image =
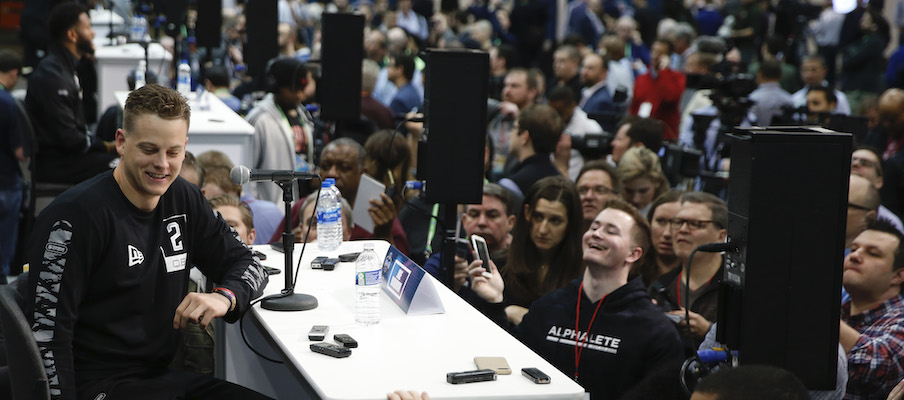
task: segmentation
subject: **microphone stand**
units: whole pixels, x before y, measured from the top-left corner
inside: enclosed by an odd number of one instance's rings
[[[294,293],[293,267],[292,262],[293,258],[294,242],[291,225],[291,212],[293,199],[293,187],[296,181],[292,179],[274,182],[283,189],[283,198],[285,205],[285,213],[283,238],[284,258],[284,265],[285,287],[281,294],[263,299],[260,306],[264,309],[274,311],[301,311],[310,310],[318,307],[318,302],[315,297],[307,294]]]

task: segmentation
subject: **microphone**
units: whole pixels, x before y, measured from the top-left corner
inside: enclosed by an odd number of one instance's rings
[[[724,252],[734,250],[736,249],[736,246],[730,242],[718,242],[714,243],[704,244],[697,247],[696,251],[709,252]]]
[[[319,180],[319,175],[308,172],[299,172],[287,170],[250,170],[246,167],[242,165],[237,165],[230,171],[230,178],[232,182],[238,185],[243,185],[249,182],[256,181],[263,181],[286,182],[300,179],[307,180],[318,178]]]

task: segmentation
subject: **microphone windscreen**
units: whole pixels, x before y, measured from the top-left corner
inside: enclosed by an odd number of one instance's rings
[[[232,182],[238,185],[243,185],[250,181],[250,170],[246,167],[242,165],[237,165],[232,168],[230,174],[230,178]]]

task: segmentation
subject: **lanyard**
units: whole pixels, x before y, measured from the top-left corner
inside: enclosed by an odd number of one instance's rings
[[[582,340],[579,334],[580,307],[583,284],[583,280],[579,286],[576,310],[575,335],[576,335],[575,342],[575,363],[574,380],[578,382],[580,359],[585,345],[589,337],[589,332],[592,326],[598,311],[608,294],[602,297],[596,307]]]

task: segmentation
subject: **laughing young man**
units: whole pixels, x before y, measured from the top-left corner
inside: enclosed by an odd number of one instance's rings
[[[639,275],[629,278],[629,272],[635,263],[644,262],[651,247],[649,225],[634,207],[619,199],[612,199],[597,216],[583,237],[583,261],[586,267],[583,277],[572,281],[568,286],[550,293],[534,302],[521,323],[514,330],[514,335],[560,370],[583,386],[593,400],[616,399],[659,367],[683,359],[682,345],[675,327],[652,302]],[[501,301],[501,279],[493,277],[488,280],[472,270],[471,277],[474,291],[490,303]],[[481,270],[480,261],[475,261],[473,270]]]

